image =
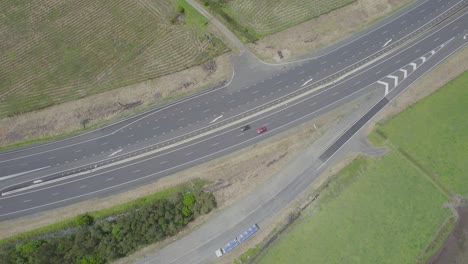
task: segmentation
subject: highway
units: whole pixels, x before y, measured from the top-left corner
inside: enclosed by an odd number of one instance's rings
[[[468,23],[466,12],[467,1],[445,0],[422,1],[400,14],[396,14],[389,22],[314,59],[306,60],[280,71],[276,71],[266,79],[245,87],[219,87],[149,111],[94,131],[63,140],[8,152],[0,153],[0,184],[2,196],[0,200],[0,221],[48,210],[95,197],[100,197],[126,190],[236,151],[305,122],[361,95],[377,89],[382,90],[383,101],[374,108],[374,113],[383,107],[403,89],[407,87],[403,84],[421,75],[459,48],[465,46]],[[373,115],[369,115],[342,137],[320,156],[320,162],[325,162]],[[270,129],[265,134],[257,135],[255,129],[265,124]],[[239,127],[249,123],[253,129],[241,132]],[[200,260],[211,257],[203,253]],[[409,42],[414,36],[419,38]],[[330,84],[339,77],[343,78]]]

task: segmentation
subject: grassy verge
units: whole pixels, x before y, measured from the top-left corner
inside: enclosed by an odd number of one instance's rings
[[[312,216],[296,227],[267,250],[266,254],[259,259],[258,263],[312,263],[412,263],[418,256],[420,251],[431,241],[433,234],[450,214],[450,210],[442,207],[443,203],[447,201],[444,195],[422,176],[418,170],[396,153],[391,152],[380,159],[371,159],[359,158],[341,171],[320,196],[318,207]]]
[[[164,190],[139,198],[135,200],[118,205],[106,209],[90,212],[87,214],[91,216],[96,220],[102,219],[112,215],[120,214],[120,213],[149,204],[157,200],[164,199],[170,199],[179,193],[188,191],[194,188],[200,188],[208,182],[198,179],[192,182],[183,184],[168,188]],[[8,238],[0,239],[0,246],[16,240],[29,240],[35,237],[65,229],[72,228],[77,226],[76,217],[62,221],[40,228],[25,232]]]
[[[378,144],[391,144],[395,145],[409,155],[424,168],[440,183],[452,193],[456,193],[468,198],[468,146],[468,121],[467,114],[468,90],[465,86],[468,82],[468,70],[431,95],[412,106],[400,114],[379,125],[374,133],[370,134],[370,139]]]

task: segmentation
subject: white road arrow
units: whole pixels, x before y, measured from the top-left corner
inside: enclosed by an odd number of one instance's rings
[[[389,84],[385,82],[381,81],[376,82],[385,86],[385,96],[389,93],[389,89],[387,88],[389,88]]]

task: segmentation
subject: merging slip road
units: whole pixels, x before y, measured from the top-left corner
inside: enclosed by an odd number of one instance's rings
[[[384,24],[316,58],[302,61],[285,70],[276,72],[264,80],[247,87],[219,87],[149,111],[94,131],[62,140],[18,150],[0,153],[0,221],[11,219],[59,207],[95,197],[100,197],[126,190],[236,151],[305,122],[361,95],[380,89],[382,93],[382,100],[323,152],[318,161],[324,163],[366,122],[415,80],[468,43],[468,27],[467,0],[429,0],[421,1],[391,18]],[[213,245],[207,242],[196,254],[201,263],[212,257]],[[179,262],[194,255],[174,258],[169,254],[164,257],[165,262]],[[267,124],[269,131],[258,136],[255,129]],[[254,220],[259,222],[269,215],[259,213]],[[249,123],[252,129],[242,132],[239,128]],[[268,214],[278,211],[280,204]],[[289,195],[285,203],[294,197]]]

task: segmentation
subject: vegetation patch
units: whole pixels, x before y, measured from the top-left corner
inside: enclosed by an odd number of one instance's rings
[[[224,0],[220,1],[216,0],[204,0],[203,2],[206,7],[217,13],[234,32],[246,42],[250,42],[262,37],[285,29],[305,21],[329,12],[356,1],[357,0],[311,0],[309,1],[297,0]]]
[[[226,47],[212,34],[210,42],[206,36],[208,21],[183,0],[147,0],[127,1],[121,0],[85,1],[1,1],[0,6],[0,19],[2,23],[0,34],[0,118],[41,108],[169,74],[208,60],[224,51]]]
[[[0,258],[3,263],[105,263],[118,258],[123,257],[148,244],[154,243],[176,234],[191,221],[202,214],[206,214],[216,207],[216,202],[213,194],[200,189],[202,182],[195,182],[194,186],[182,185],[172,189],[168,192],[157,193],[108,210],[81,215],[69,220],[66,225],[61,224],[62,228],[48,228],[48,232],[30,232],[26,235],[18,236],[13,239],[5,239],[0,247]]]
[[[381,144],[390,143],[397,146],[400,150],[409,155],[429,173],[435,180],[441,184],[453,194],[459,194],[468,199],[468,122],[467,113],[468,91],[466,87],[468,80],[468,71],[450,82],[430,96],[413,105],[406,110],[383,123],[378,125],[376,131],[371,136],[372,141]]]
[[[414,263],[420,251],[430,243],[433,235],[439,227],[451,214],[449,209],[442,207],[447,199],[417,168],[396,151],[392,151],[380,158],[359,158],[338,173],[321,194],[316,207],[306,210],[316,210],[306,219],[302,219],[299,224],[278,240],[260,257],[258,263]]]

